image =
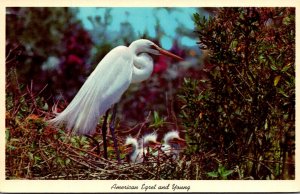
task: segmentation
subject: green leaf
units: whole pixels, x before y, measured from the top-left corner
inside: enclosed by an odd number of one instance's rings
[[[9,145],[6,147],[10,150],[15,150],[17,148],[14,146]]]
[[[220,165],[218,169],[218,173],[221,174],[222,174],[225,169],[225,167],[221,165]]]
[[[258,57],[261,62],[265,59],[264,55],[259,55],[259,57]]]
[[[41,160],[40,156],[34,156],[34,159],[35,163],[41,161]]]
[[[217,178],[218,177],[218,173],[214,171],[212,172],[208,172],[207,175],[211,177]]]
[[[264,126],[266,130],[268,127],[268,121],[266,119],[265,126]]]
[[[277,71],[277,67],[275,65],[271,65],[270,68],[275,71],[276,69]]]
[[[154,111],[153,119],[154,121],[152,122],[155,122],[151,125],[149,126],[152,127],[159,127],[163,125],[164,121],[164,119],[159,116],[158,112]]]
[[[159,116],[157,112],[155,110],[154,113],[154,120],[156,123],[159,119]]]
[[[65,162],[67,166],[69,164],[71,160],[68,158],[67,158]]]
[[[281,77],[282,76],[276,76],[274,80],[274,86],[277,86],[278,83]]]
[[[235,171],[231,170],[227,170],[223,171],[221,175],[222,177],[226,177],[233,173]]]
[[[237,40],[233,40],[231,43],[230,48],[232,49],[236,48],[236,47],[238,43],[238,41]]]
[[[279,88],[278,90],[278,94],[279,93],[286,97],[289,97],[289,95],[288,95],[284,92],[282,88]]]
[[[277,70],[277,67],[274,65],[276,64],[274,59],[272,58],[274,57],[269,56],[268,57],[271,62],[271,66],[270,66],[272,70]]]
[[[64,166],[64,164],[63,160],[59,157],[57,157],[57,162],[62,166]]]
[[[76,143],[76,141],[77,143],[76,138],[73,137],[70,139],[71,143]]]
[[[284,72],[285,72],[291,67],[291,63],[289,63],[283,67],[281,71]]]
[[[46,102],[42,108],[43,110],[47,111],[49,108],[48,104]]]
[[[30,152],[28,152],[29,159],[32,160],[34,159],[33,154]]]
[[[6,141],[8,141],[10,137],[10,133],[8,129],[5,131]]]
[[[200,15],[198,13],[194,13],[193,15],[195,23],[196,21],[197,23],[200,19]]]
[[[282,20],[283,25],[284,24],[285,25],[289,25],[291,21],[291,20],[290,16],[288,16],[286,17]]]

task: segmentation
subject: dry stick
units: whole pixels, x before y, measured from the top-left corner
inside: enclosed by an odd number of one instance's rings
[[[146,124],[147,123],[148,123],[150,115],[151,115],[151,111],[150,110],[145,120],[142,124],[135,138],[138,138],[142,129]]]
[[[141,169],[147,172],[155,177],[156,175],[145,168],[143,167],[141,167]]]
[[[43,158],[43,162],[41,162],[41,164],[46,163],[49,169],[50,169],[50,164],[49,166],[48,161],[50,161],[53,157],[54,159],[54,156],[49,158],[48,158],[45,156],[43,151],[41,150],[43,149],[38,149],[38,151],[42,157]]]
[[[45,90],[48,85],[47,83],[38,93],[37,96],[38,96]]]
[[[269,167],[261,161],[256,161],[258,160],[247,157],[242,157],[250,160],[253,160],[251,161],[256,162],[262,165],[268,169],[274,176],[275,174],[270,167]]]
[[[14,114],[15,116],[20,108],[21,104],[19,103],[17,107],[13,113],[12,115],[14,118]]]
[[[34,109],[32,109],[31,114],[35,111],[33,110],[37,110],[38,108],[38,107],[34,98],[35,98],[35,97],[32,91],[33,83],[33,82],[31,79],[30,90],[27,85],[26,89],[27,87],[27,92],[29,93],[31,100],[34,106]]]
[[[91,139],[96,147],[96,152],[99,156],[100,154],[100,147],[98,141],[96,139],[89,135],[85,135],[86,137]]]
[[[89,160],[89,162],[91,162],[95,163],[99,165],[100,164],[106,166],[110,166],[106,164],[114,165],[114,163],[110,161],[105,159],[106,158],[102,158],[88,151],[78,148],[72,146],[72,148],[74,148],[78,150],[82,151],[94,157],[95,158],[97,158],[96,162],[95,160],[90,161],[92,160]],[[78,153],[71,149],[70,150],[78,155],[79,155]],[[86,159],[85,157],[84,160],[88,161],[87,157]]]
[[[169,118],[171,116],[172,120],[174,123],[171,124],[174,124],[175,122],[175,125],[176,130],[179,130],[177,118],[174,110],[174,100],[172,94],[172,83],[170,83],[169,86],[170,91],[171,95],[166,94],[167,108]],[[170,97],[170,101],[168,104],[168,95]],[[170,111],[169,109],[170,107]]]
[[[264,160],[260,160],[262,161],[257,161],[259,162],[274,163],[283,164],[283,162],[279,161]],[[254,161],[256,161],[256,159],[250,157],[244,156],[241,157]],[[285,162],[287,164],[295,164],[292,162],[287,162],[289,163]]]
[[[63,142],[59,140],[58,141],[63,144],[68,146],[68,148],[66,148],[71,150],[70,147],[74,149],[76,149],[80,151],[82,151],[92,156],[98,158],[96,159],[100,159],[104,160],[104,158],[101,157],[95,154],[83,149],[75,147],[69,144]],[[110,163],[112,162],[105,159],[105,164],[106,162]]]
[[[137,124],[133,127],[128,129],[127,131],[123,130],[122,133],[126,134],[131,132],[132,131],[140,125],[142,124],[140,123]]]
[[[79,164],[88,168],[95,168],[97,167],[89,164],[86,164],[75,159],[76,158],[71,157],[72,156],[68,153],[66,153],[63,151],[59,152],[63,154],[66,156],[71,160]],[[76,155],[74,156],[76,157]]]
[[[134,137],[137,138],[139,136],[142,129],[145,125],[147,123],[148,123],[150,115],[151,115],[151,111],[150,111],[145,120],[143,123],[139,123],[137,124],[133,127],[126,131],[121,132],[125,134],[129,133],[135,129],[139,126],[140,126],[139,130],[136,136]]]

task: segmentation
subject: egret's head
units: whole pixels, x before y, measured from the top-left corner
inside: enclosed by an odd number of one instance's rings
[[[138,149],[138,143],[137,139],[134,138],[130,136],[129,135],[126,139],[125,144],[125,148],[126,152],[130,153],[134,152],[134,150]]]
[[[136,54],[145,53],[147,53],[155,55],[162,55],[160,54],[174,58],[178,60],[183,60],[182,58],[176,55],[161,48],[159,46],[152,42],[146,39],[140,39],[131,43],[129,47],[134,49]]]
[[[161,145],[157,140],[157,134],[155,133],[150,133],[152,134],[148,134],[143,137],[141,141],[143,142],[140,142],[144,145],[142,146],[148,147],[148,146],[153,148],[157,147]]]
[[[178,131],[171,131],[166,134],[165,135],[163,140],[165,144],[184,144],[187,142],[184,139],[180,138],[179,133]]]

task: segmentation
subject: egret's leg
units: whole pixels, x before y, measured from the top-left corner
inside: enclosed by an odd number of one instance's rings
[[[109,110],[107,110],[105,114],[105,115],[102,127],[103,142],[104,154],[104,158],[106,159],[108,158],[107,153],[107,143],[106,139],[107,127],[107,121]]]
[[[114,131],[115,127],[115,121],[117,108],[117,104],[115,104],[113,108],[113,111],[110,125],[110,129],[114,144],[114,148],[116,153],[117,159],[119,163],[121,162],[120,158],[119,147],[118,149],[117,139],[116,139]]]

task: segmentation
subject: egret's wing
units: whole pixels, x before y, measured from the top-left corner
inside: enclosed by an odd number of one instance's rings
[[[107,54],[97,66],[95,70],[91,74],[81,88],[77,94],[68,106],[63,112],[59,113],[57,117],[51,120],[50,123],[57,125],[61,123],[66,123],[68,129],[73,129],[73,131],[82,134],[89,134],[94,132],[100,116],[104,114],[114,103],[118,102],[123,93],[127,90],[131,82],[132,76],[132,66],[133,60],[131,51],[126,46],[118,46]]]

